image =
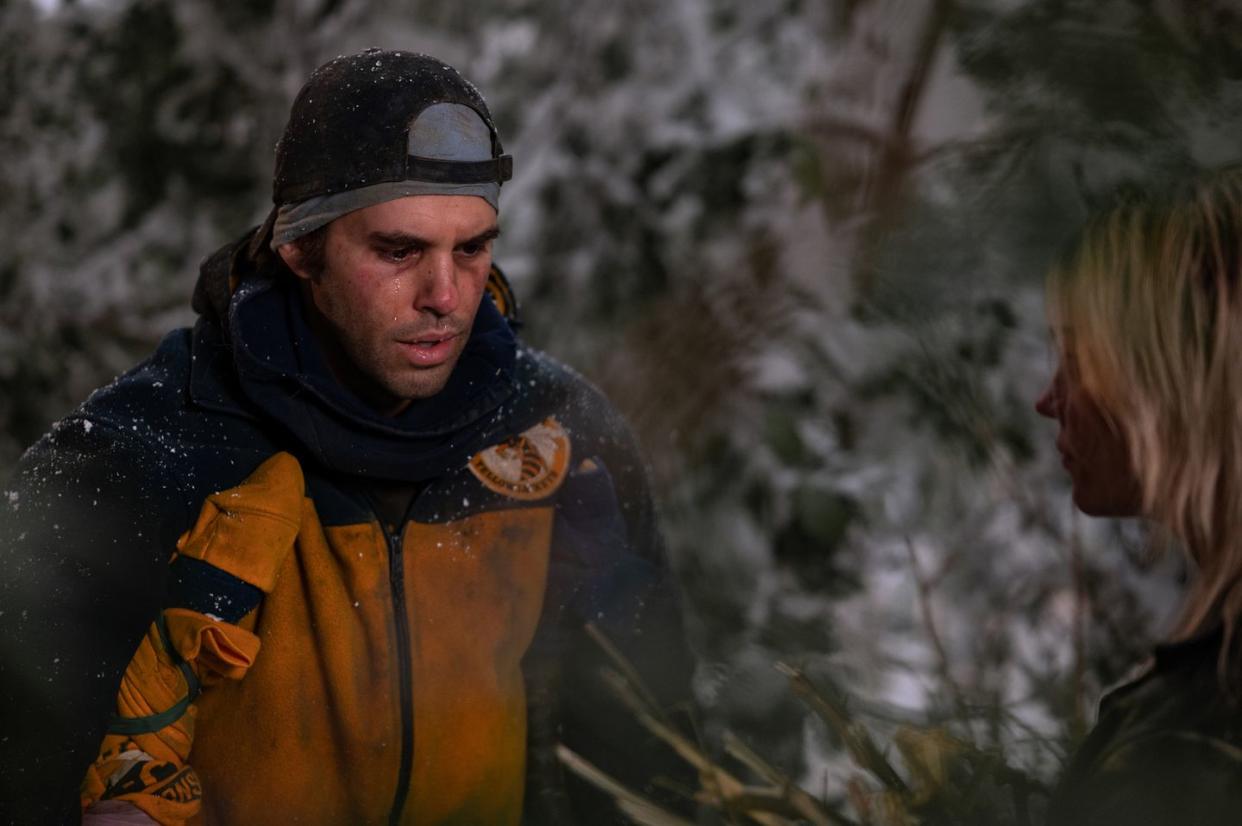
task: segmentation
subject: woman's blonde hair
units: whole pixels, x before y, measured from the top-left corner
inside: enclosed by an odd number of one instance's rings
[[[1089,223],[1074,246],[1048,278],[1048,303],[1052,325],[1064,356],[1073,357],[1081,385],[1127,439],[1134,471],[1141,485],[1145,514],[1178,539],[1199,568],[1173,636],[1182,640],[1224,625],[1223,667],[1242,613],[1242,168],[1212,174],[1172,193],[1127,198]]]

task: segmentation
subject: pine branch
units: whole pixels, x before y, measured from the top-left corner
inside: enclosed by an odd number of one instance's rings
[[[731,732],[724,734],[724,746],[727,753],[778,789],[780,797],[788,801],[797,816],[817,826],[853,826],[853,821],[827,807],[823,802],[792,782],[790,778],[756,753]]]
[[[628,788],[562,744],[557,746],[556,751],[557,756],[568,769],[613,798],[621,811],[641,826],[694,826],[691,822],[670,813],[651,801]]]
[[[909,794],[909,788],[885,757],[862,725],[852,719],[841,701],[818,688],[802,671],[784,663],[777,663],[776,668],[789,679],[794,692],[822,718],[844,743],[850,755],[859,766],[876,776],[888,789],[904,794]]]

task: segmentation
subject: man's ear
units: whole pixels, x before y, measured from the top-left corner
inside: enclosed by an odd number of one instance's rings
[[[301,246],[293,242],[278,245],[276,250],[290,271],[300,278],[307,281],[314,280],[306,265],[305,258]]]

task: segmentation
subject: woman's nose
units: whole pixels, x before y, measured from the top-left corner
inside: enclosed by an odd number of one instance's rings
[[[1037,399],[1034,406],[1036,411],[1042,416],[1055,419],[1058,415],[1058,383],[1057,378],[1055,376]]]

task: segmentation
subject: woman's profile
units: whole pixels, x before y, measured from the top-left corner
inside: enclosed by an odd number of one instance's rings
[[[1176,625],[1142,676],[1105,696],[1098,721],[1072,761],[1051,808],[1049,824],[1242,824],[1242,170],[1227,170],[1168,193],[1127,198],[1091,221],[1048,279],[1048,310],[1059,357],[1056,375],[1036,404],[1038,412],[1058,422],[1057,446],[1071,478],[1075,507],[1091,516],[1142,517],[1176,539],[1194,568]]]

